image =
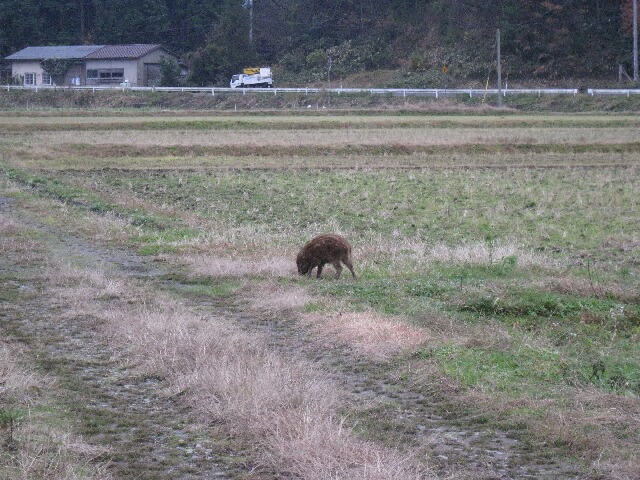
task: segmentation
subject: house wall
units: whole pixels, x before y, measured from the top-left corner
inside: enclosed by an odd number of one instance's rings
[[[162,47],[155,50],[142,57],[138,61],[138,70],[140,73],[142,80],[141,85],[148,86],[155,86],[159,84],[160,79],[159,77],[161,60],[165,59],[167,60],[172,59],[177,62],[178,58],[164,50]]]
[[[25,77],[25,74],[30,73],[36,73],[36,85],[42,85],[42,74],[44,73],[39,61],[23,61],[19,62],[12,62],[12,77]]]
[[[159,48],[138,59],[90,59],[83,61],[79,61],[69,69],[65,76],[64,85],[77,84],[84,85],[95,84],[102,84],[96,79],[87,78],[87,70],[94,70],[101,71],[105,70],[123,69],[124,73],[121,80],[106,81],[101,83],[118,83],[122,81],[128,81],[131,86],[149,86],[158,85],[160,80],[160,65],[163,58],[177,61],[179,59],[162,48]],[[12,61],[12,77],[24,77],[26,73],[35,73],[36,85],[43,85],[43,70],[38,59],[33,61]]]
[[[123,81],[129,81],[130,85],[142,85],[142,80],[140,70],[138,67],[138,63],[135,59],[131,60],[105,59],[94,60],[90,59],[85,61],[85,76],[87,71],[87,70],[120,69],[124,69],[124,74]]]
[[[24,78],[26,74],[35,73],[36,86],[43,85],[43,75],[45,72],[41,66],[39,60],[33,61],[16,61],[12,62],[12,77],[20,77]],[[66,85],[70,85],[74,84],[75,79],[79,79],[80,84],[84,84],[84,71],[81,65],[75,64],[70,67],[65,76],[63,84]]]
[[[75,64],[69,69],[65,75],[64,84],[67,85],[85,85],[85,71],[82,64]]]
[[[157,66],[158,68],[163,58],[167,59],[172,58],[178,62],[178,58],[170,54],[163,49],[159,48],[138,59],[134,59],[86,60],[85,75],[87,70],[113,69],[120,68],[124,68],[124,81],[128,81],[131,86],[154,86],[149,84],[158,82],[153,82],[153,78],[148,78],[149,67]]]

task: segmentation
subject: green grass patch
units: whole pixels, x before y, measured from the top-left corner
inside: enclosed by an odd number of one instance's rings
[[[139,234],[134,238],[140,254],[151,255],[174,251],[179,243],[189,239],[197,237],[199,233],[194,230],[181,226],[181,221],[177,218],[140,209],[120,205],[107,200],[102,196],[100,191],[92,190],[65,182],[65,177],[60,178],[13,169],[9,169],[5,171],[7,178],[19,182],[32,188],[42,195],[48,196],[75,207],[99,214],[111,213],[118,217],[126,219],[131,226],[139,230]]]
[[[409,115],[405,112],[400,111],[393,114],[380,115],[372,114],[357,115],[313,114],[306,112],[302,114],[274,115],[232,116],[228,115],[206,116],[121,116],[85,117],[82,122],[63,116],[33,116],[29,122],[12,121],[0,121],[3,130],[9,132],[109,131],[126,129],[132,131],[191,130],[222,130],[226,131],[251,130],[317,130],[362,129],[395,129],[418,128],[450,129],[461,128],[570,128],[585,129],[639,127],[640,121],[635,116],[584,116],[554,115],[526,116],[501,112],[495,114],[475,115],[448,115],[440,113],[435,115],[431,112],[413,112]]]
[[[149,146],[117,145],[98,145],[87,143],[69,143],[56,147],[60,152],[73,158],[82,158],[93,163],[99,158],[108,159],[132,158],[201,157],[241,157],[254,158],[251,168],[259,168],[262,157],[332,157],[339,156],[348,157],[359,156],[368,157],[383,156],[404,157],[416,154],[431,159],[442,157],[462,156],[469,164],[474,165],[474,156],[493,156],[492,162],[486,166],[510,165],[523,165],[519,158],[527,160],[526,156],[533,154],[554,156],[583,156],[582,165],[597,165],[588,158],[588,154],[640,154],[640,142],[615,143],[549,144],[523,142],[525,143],[484,143],[453,145],[410,145],[398,143],[375,145],[302,145],[296,146],[276,145],[264,146],[257,149],[254,145],[225,145],[211,146],[194,144],[188,145],[153,145]],[[627,164],[626,159],[617,157],[612,163],[619,164]],[[438,166],[443,167],[443,162],[433,162]],[[511,157],[508,163],[505,157]]]
[[[565,318],[576,315],[600,302],[596,300],[589,302],[570,296],[554,294],[554,293],[526,290],[518,292],[511,292],[507,298],[499,297],[481,297],[468,302],[459,308],[463,311],[472,312],[481,316],[539,317]]]
[[[319,292],[326,295],[348,298],[352,304],[373,308],[383,313],[391,315],[414,314],[419,312],[452,290],[452,286],[445,282],[439,282],[427,277],[414,277],[370,276],[365,270],[358,280],[353,282],[335,281],[328,281],[319,283],[318,287]]]
[[[276,234],[291,228],[299,231],[336,225],[351,238],[356,245],[367,241],[367,235],[373,233],[384,238],[391,238],[395,235],[430,242],[444,240],[452,246],[465,241],[486,243],[486,225],[490,224],[494,238],[527,238],[527,244],[541,252],[562,253],[566,250],[599,252],[602,245],[633,238],[633,212],[638,210],[636,177],[623,168],[585,173],[568,169],[557,171],[533,170],[469,171],[398,171],[384,174],[376,171],[301,171],[294,174],[286,171],[234,171],[212,173],[169,171],[126,174],[128,182],[115,182],[122,174],[116,171],[88,172],[86,183],[108,184],[110,193],[132,195],[156,203],[166,203],[199,216],[205,221],[221,222],[231,228],[257,227]],[[585,202],[582,192],[591,192],[587,208],[575,208],[576,203]]]
[[[636,303],[622,303],[617,300],[610,298],[587,297],[528,289],[508,288],[498,296],[488,296],[472,297],[459,307],[460,311],[470,312],[479,316],[505,317],[516,322],[528,325],[539,325],[544,319],[577,321],[587,324],[597,324],[602,327],[615,328],[621,332],[628,331],[635,333],[634,329],[640,326],[640,310]]]
[[[373,309],[423,327],[434,339],[416,355],[398,357],[390,364],[405,371],[401,384],[413,389],[423,371],[449,377],[464,388],[483,392],[507,420],[544,422],[570,403],[566,395],[591,395],[593,386],[608,395],[640,395],[640,309],[637,296],[639,281],[637,221],[640,215],[638,118],[628,115],[516,115],[502,111],[495,115],[427,115],[405,112],[383,115],[218,115],[134,114],[58,118],[55,114],[21,117],[2,145],[5,178],[26,187],[12,197],[39,195],[67,203],[68,211],[115,215],[127,222],[117,238],[146,256],[164,253],[233,256],[255,260],[293,258],[298,247],[315,234],[341,232],[353,243],[357,281],[346,274],[337,282],[329,265],[322,280],[294,278],[284,273],[276,281],[304,287],[318,294],[319,301],[305,305],[304,312],[326,312],[338,305],[355,311]],[[249,275],[243,278],[189,277],[181,266],[178,273],[161,281],[166,288],[206,304],[227,306],[251,289],[241,289],[248,282],[273,281]],[[249,142],[210,143],[215,129],[253,139]],[[81,123],[89,130],[108,130],[114,144],[104,143],[100,133],[68,136]],[[331,137],[346,129],[355,131],[337,143]],[[585,401],[586,416],[603,412]],[[605,419],[597,422],[601,432],[611,433]],[[40,136],[35,131],[47,123],[56,124]],[[569,444],[558,434],[544,441]],[[92,429],[109,428],[98,416]],[[297,137],[289,131],[318,130]],[[548,106],[560,100],[539,100]],[[17,119],[6,118],[0,127]]]
[[[180,273],[173,273],[162,277],[166,280],[171,281],[175,288],[184,293],[197,296],[218,297],[227,297],[236,293],[236,291],[244,285],[244,280],[236,278],[224,278],[204,276],[193,276]]]
[[[448,344],[422,350],[419,354],[425,358],[432,358],[436,360],[445,374],[455,379],[464,387],[473,387],[482,390],[495,391],[514,397],[524,395],[534,398],[545,393],[539,389],[558,383],[563,377],[559,353],[555,351],[529,348],[520,348],[516,351],[505,350],[498,348],[486,348]]]

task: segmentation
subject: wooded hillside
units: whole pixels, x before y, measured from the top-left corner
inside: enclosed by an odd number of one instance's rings
[[[201,84],[226,83],[231,72],[258,62],[274,66],[280,79],[301,82],[327,80],[331,61],[331,75],[338,78],[361,71],[384,69],[402,70],[404,84],[438,82],[442,81],[442,66],[447,64],[451,83],[485,78],[495,62],[496,29],[501,31],[504,76],[515,81],[557,81],[565,79],[617,79],[619,63],[631,72],[632,56],[632,0],[317,0],[312,2],[299,0],[253,0],[251,23],[249,0],[182,0],[0,0],[0,53],[2,57],[30,45],[146,43],[161,43],[181,56],[191,68],[191,83]]]

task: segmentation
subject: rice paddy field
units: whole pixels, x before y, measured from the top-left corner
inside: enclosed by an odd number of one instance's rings
[[[27,466],[43,477],[53,456],[76,478],[209,478],[213,471],[222,478],[554,478],[640,478],[640,118],[623,114],[462,114],[329,112],[289,113],[141,112],[137,111],[0,112],[0,302],[0,344],[17,365],[0,372],[0,478],[35,478]],[[357,280],[346,274],[337,280],[330,265],[319,279],[297,275],[295,257],[302,244],[320,233],[340,233],[352,242]],[[23,369],[46,388],[9,382],[13,370]],[[133,413],[134,391],[156,410]],[[61,447],[51,424],[73,439]]]

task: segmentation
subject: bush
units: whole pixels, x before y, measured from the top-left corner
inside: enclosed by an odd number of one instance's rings
[[[174,59],[164,59],[164,57],[161,61],[161,78],[160,85],[164,87],[169,87],[176,86],[180,84],[180,77],[181,71],[179,66]]]
[[[426,55],[420,54],[415,52],[410,56],[409,63],[409,67],[410,71],[415,72],[422,72],[428,70],[429,66],[429,62]]]
[[[328,58],[324,50],[320,49],[316,49],[307,55],[306,60],[306,65],[311,68],[323,67],[326,66]]]

